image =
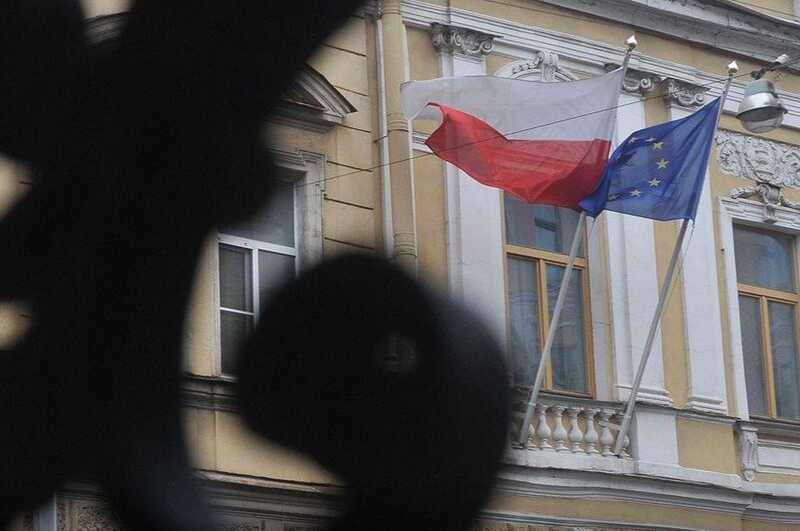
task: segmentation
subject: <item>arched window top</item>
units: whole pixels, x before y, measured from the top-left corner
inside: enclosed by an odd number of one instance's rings
[[[541,51],[533,58],[515,61],[504,66],[497,71],[495,75],[501,77],[507,77],[551,82],[564,81],[571,81],[579,79],[575,74],[559,66],[559,57],[557,53]]]

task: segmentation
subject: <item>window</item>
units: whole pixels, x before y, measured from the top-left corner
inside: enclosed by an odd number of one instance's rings
[[[507,285],[509,316],[509,349],[511,357],[513,385],[520,387],[530,387],[533,383],[549,326],[550,315],[554,307],[568,258],[569,249],[579,214],[569,209],[523,203],[509,194],[504,194]],[[578,395],[591,395],[593,391],[590,336],[587,295],[588,285],[585,254],[581,249],[574,269],[551,354],[551,362],[546,369],[543,389]]]
[[[222,374],[231,374],[235,368],[237,350],[242,341],[253,329],[259,317],[259,309],[265,302],[272,291],[284,281],[294,275],[297,267],[298,249],[298,203],[295,197],[296,191],[291,179],[286,178],[263,211],[244,223],[219,229],[219,280],[221,367]]]
[[[751,415],[800,419],[800,376],[798,372],[797,313],[798,295],[794,237],[779,232],[763,230],[742,225],[735,225],[733,230],[741,332],[748,406]]]

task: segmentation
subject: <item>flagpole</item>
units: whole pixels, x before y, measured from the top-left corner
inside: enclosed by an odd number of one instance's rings
[[[660,292],[659,297],[639,364],[626,407],[622,423],[615,442],[614,453],[618,455],[620,454],[629,430],[632,416],[644,371],[651,352],[656,332],[662,316],[667,298],[674,278],[674,274],[690,220],[684,218],[678,236],[666,273],[665,279]],[[735,61],[728,65],[728,77],[721,98],[720,105],[715,125],[715,137],[723,110],[724,105],[734,74],[739,71]]]
[[[563,275],[556,303],[552,313],[547,335],[535,378],[529,397],[523,422],[520,429],[519,440],[519,445],[524,448],[527,440],[528,428],[532,421],[536,403],[542,387],[546,365],[550,362],[552,347],[569,286],[573,270],[583,233],[583,228],[585,223],[586,213],[582,210],[572,240],[569,257]],[[622,66],[622,83],[626,72],[631,54],[637,45],[636,37],[632,36],[626,40],[627,49]]]

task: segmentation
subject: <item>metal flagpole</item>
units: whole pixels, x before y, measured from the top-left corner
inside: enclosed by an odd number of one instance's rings
[[[546,366],[549,362],[553,343],[568,290],[582,235],[586,216],[585,212],[581,212],[573,237],[568,260],[563,276],[556,303],[552,313],[544,348],[541,355],[535,379],[529,397],[523,422],[520,429],[519,443],[524,449],[527,440],[528,428],[531,424],[536,404],[542,385]],[[622,82],[624,78],[632,52],[637,45],[636,37],[632,36],[626,40],[627,49],[622,66]]]
[[[663,312],[666,301],[674,278],[674,274],[690,220],[684,219],[669,263],[649,331],[626,407],[622,424],[618,433],[614,449],[615,454],[620,454],[629,429],[633,411],[645,368],[652,350],[652,346]],[[734,61],[728,65],[728,78],[721,97],[720,106],[715,126],[715,137],[726,98],[734,75],[738,70],[738,66]]]

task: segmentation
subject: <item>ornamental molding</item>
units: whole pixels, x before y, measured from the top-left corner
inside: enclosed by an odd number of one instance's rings
[[[796,21],[765,14],[729,0],[718,0],[713,2],[690,0],[602,0],[542,0],[547,4],[564,8],[630,26],[669,35],[681,40],[705,45],[764,61],[770,62],[784,52],[792,57],[800,54],[800,42],[796,38],[800,25]],[[797,71],[796,65],[792,70]]]
[[[728,195],[734,199],[747,199],[756,197],[768,207],[767,220],[776,220],[775,207],[781,206],[800,210],[800,203],[788,200],[783,193],[783,188],[800,189],[800,147],[753,136],[720,129],[716,137],[718,166],[723,173],[754,181],[754,185],[733,188]]]
[[[460,27],[433,22],[431,25],[432,37],[432,43],[435,49],[440,53],[458,53],[473,57],[479,57],[492,51],[493,45],[493,41],[497,35],[488,34]]]
[[[549,82],[562,81],[571,81],[580,79],[570,71],[560,66],[560,58],[557,53],[550,51],[537,51],[532,58],[515,61],[505,65],[497,71],[494,75],[499,77],[520,78],[533,78],[537,80]]]
[[[623,81],[623,91],[629,93],[644,96],[651,91],[660,83],[664,81],[664,76],[650,72],[629,67],[626,71]],[[620,64],[611,62],[604,65],[605,71],[610,72],[620,67]]]
[[[759,465],[758,454],[758,428],[745,424],[739,424],[738,429],[738,435],[740,451],[741,467],[742,475],[746,481],[751,482],[754,478]]]
[[[495,36],[492,52],[522,59],[529,58],[540,50],[557,50],[561,67],[568,67],[571,71],[584,73],[590,76],[603,74],[605,64],[614,63],[619,64],[626,52],[621,42],[618,46],[592,39],[537,26],[524,24],[454,7],[443,6],[420,0],[402,0],[402,14],[405,25],[430,31],[432,23],[451,25]],[[726,77],[722,72],[724,65],[719,66],[720,73],[706,72],[694,66],[645,55],[635,50],[631,56],[630,67],[659,76],[708,87],[707,98],[720,96]],[[784,105],[789,111],[784,118],[783,127],[800,130],[800,93],[787,92],[779,88],[778,92]],[[725,105],[725,113],[732,115],[736,113],[749,80],[743,79],[733,81]],[[740,46],[740,50],[750,50],[760,45],[762,40],[751,40]],[[772,60],[781,53],[793,54],[784,49],[762,54],[764,59]],[[617,0],[606,2],[592,2],[597,9],[602,9],[604,4],[623,4]],[[695,29],[695,33],[714,36],[705,28]],[[796,55],[800,55],[800,41],[795,41]],[[624,11],[630,13],[630,4],[625,4]],[[688,33],[676,34],[680,38]],[[618,6],[621,13],[624,7]]]
[[[104,505],[85,505],[78,509],[76,517],[76,531],[121,531],[120,527],[115,522],[109,510]]]
[[[686,108],[698,107],[705,104],[707,88],[700,85],[690,83],[671,78],[667,78],[665,82],[664,97],[668,104],[676,104]]]

